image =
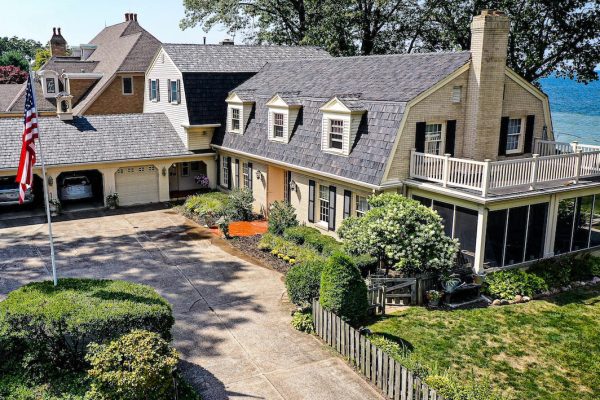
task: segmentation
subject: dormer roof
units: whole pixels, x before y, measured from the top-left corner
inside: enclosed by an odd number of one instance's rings
[[[366,105],[362,102],[358,96],[349,97],[347,96],[335,96],[325,103],[320,109],[322,111],[338,112],[357,113],[361,113],[366,111]]]

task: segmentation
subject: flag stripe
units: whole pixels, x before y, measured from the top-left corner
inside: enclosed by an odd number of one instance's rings
[[[31,73],[28,78],[26,93],[24,115],[24,127],[22,137],[22,147],[17,175],[16,180],[19,184],[19,203],[22,204],[24,202],[27,189],[31,188],[33,183],[33,167],[36,161],[35,141],[38,137],[37,115],[33,93]]]

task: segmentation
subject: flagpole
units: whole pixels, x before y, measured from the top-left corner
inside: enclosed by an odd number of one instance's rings
[[[43,153],[43,149],[41,137],[39,119],[38,120],[38,138],[39,152],[42,168],[43,181],[45,206],[47,218],[50,247],[53,282],[54,286],[57,286],[58,281],[57,277],[55,256],[54,247],[52,228],[51,216],[49,204],[49,197],[45,163]],[[30,67],[29,72],[31,80],[31,85],[34,103],[37,101],[36,96],[34,79]],[[36,105],[36,114],[37,112],[37,103]]]

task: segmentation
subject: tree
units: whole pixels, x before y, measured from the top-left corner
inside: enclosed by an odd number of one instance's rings
[[[0,66],[0,84],[20,84],[25,82],[28,76],[27,72],[23,71],[19,68],[11,65],[12,66]]]
[[[34,64],[32,67],[33,70],[39,70],[51,57],[51,53],[50,49],[46,47],[47,48],[40,48],[36,51],[35,56]]]
[[[594,70],[600,60],[600,0],[551,0],[451,0],[447,1],[433,0],[426,0],[425,10],[429,13],[429,19],[420,38],[423,50],[468,50],[470,46],[470,24],[472,17],[484,9],[496,9],[505,11],[511,19],[511,23],[508,50],[508,65],[530,82],[534,82],[553,73],[587,83],[598,79],[598,74]]]
[[[41,43],[31,39],[25,39],[14,36],[10,38],[8,37],[0,37],[0,55],[10,51],[15,51],[21,54],[24,58],[29,59],[33,59],[38,48],[43,48]]]
[[[3,53],[0,57],[0,66],[14,66],[26,71],[29,69],[29,62],[24,58],[22,54],[15,50],[11,50]]]
[[[445,272],[454,266],[458,249],[458,242],[445,235],[441,217],[434,211],[413,200],[394,193],[387,193],[370,197],[368,201],[371,208],[361,218],[351,217],[344,220],[338,232],[339,237],[343,239],[345,250],[354,255],[370,254],[382,261],[387,268],[393,268],[410,273],[432,271]]]

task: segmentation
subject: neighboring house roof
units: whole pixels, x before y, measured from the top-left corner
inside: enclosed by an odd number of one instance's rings
[[[12,104],[14,102],[15,98],[19,93],[24,86],[23,84],[18,84],[0,84],[0,112],[6,112]]]
[[[18,91],[17,88],[10,88],[7,92],[15,92],[8,101],[4,98],[0,99],[0,112],[6,112],[15,113],[24,112],[25,92],[26,84],[20,84],[16,85],[0,85],[0,97],[4,97],[1,86],[18,86]],[[39,112],[56,112],[56,103],[54,99],[48,99],[43,96],[43,90],[39,80],[35,80],[34,87],[35,85],[36,109]],[[3,107],[6,103],[6,108]]]
[[[44,70],[51,70],[56,72],[60,74],[64,72],[68,73],[93,72],[97,65],[98,65],[98,61],[91,61],[87,60],[83,61],[78,57],[51,57],[44,65],[41,69]]]
[[[376,186],[380,185],[397,135],[407,103],[470,61],[470,52],[459,52],[337,58],[279,63],[269,63],[257,74],[234,90],[253,94],[255,105],[254,114],[245,129],[243,135],[226,133],[223,127],[215,133],[213,144],[232,150],[242,152]],[[349,156],[335,155],[321,151],[322,119],[321,106],[336,96],[352,109],[365,110],[360,123],[356,139]],[[266,103],[277,93],[293,91],[295,99],[303,106],[289,143],[285,144],[267,140],[268,124]]]
[[[182,73],[191,72],[257,72],[268,62],[288,60],[303,60],[309,58],[322,58],[331,57],[325,50],[312,46],[287,46],[271,45],[267,46],[233,45],[174,44],[166,42],[163,47],[176,66]]]
[[[148,113],[144,114],[123,114],[74,117],[73,121],[62,121],[55,117],[39,117],[39,127],[43,140],[45,163],[50,166],[107,162],[126,160],[139,160],[192,155],[181,141],[177,133],[165,115],[161,113]],[[0,169],[17,169],[20,150],[23,118],[0,118],[0,141],[2,148],[0,155]]]

